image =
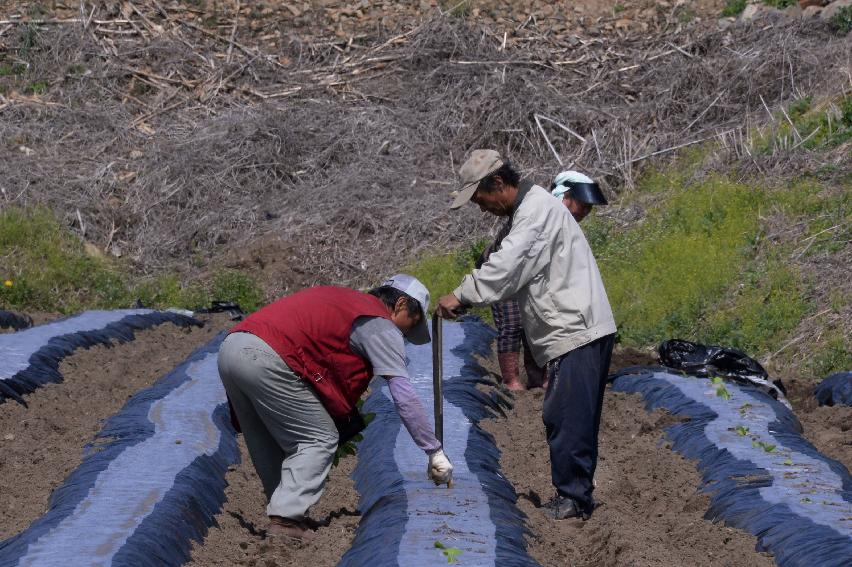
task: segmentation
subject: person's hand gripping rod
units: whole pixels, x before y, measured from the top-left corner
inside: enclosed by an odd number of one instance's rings
[[[432,323],[433,375],[434,415],[436,438],[443,444],[443,397],[442,390],[443,368],[442,321],[437,311],[433,314]],[[446,483],[449,489],[452,485],[452,466],[444,454],[443,450],[439,450],[429,456],[429,477],[437,484]]]

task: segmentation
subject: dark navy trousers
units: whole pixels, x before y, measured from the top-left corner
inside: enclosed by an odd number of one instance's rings
[[[543,405],[543,419],[550,451],[552,481],[559,494],[574,499],[582,510],[591,513],[593,506],[593,478],[598,458],[598,436],[605,388],[614,342],[614,335],[608,335],[569,352],[548,364],[549,383]]]

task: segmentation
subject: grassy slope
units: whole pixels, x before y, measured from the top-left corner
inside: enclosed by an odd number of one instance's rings
[[[813,377],[852,367],[852,345],[843,330],[842,318],[852,298],[838,291],[825,296],[817,291],[822,275],[813,271],[808,260],[840,253],[849,240],[852,176],[841,177],[840,186],[827,185],[818,179],[826,171],[803,172],[794,180],[738,179],[736,170],[707,174],[702,172],[719,148],[707,146],[683,151],[674,163],[645,172],[636,191],[626,195],[614,210],[643,209],[642,220],[623,223],[616,214],[594,216],[582,225],[598,261],[618,323],[620,342],[632,346],[649,346],[674,337],[737,347],[762,360],[773,359],[776,365],[792,364]],[[802,99],[787,111],[802,138],[816,130],[813,136],[800,145],[802,152],[849,145],[852,134],[852,97],[847,96],[831,104],[811,109],[811,99]],[[425,256],[406,268],[421,278],[436,297],[451,291],[471,268],[484,242],[476,247],[453,254],[439,253]],[[755,151],[770,153],[779,148],[787,150],[797,143],[788,122],[755,139]],[[814,340],[805,340],[806,356],[786,346],[801,332],[800,324],[813,318],[820,332]],[[801,227],[794,240],[773,237],[779,226]]]
[[[139,281],[131,280],[126,265],[105,257],[92,247],[87,246],[61,225],[49,211],[43,209],[23,210],[12,208],[0,211],[0,308],[70,313],[89,308],[108,308],[129,307],[139,300],[146,306],[199,308],[208,305],[212,299],[238,302],[244,309],[253,310],[264,300],[262,292],[247,275],[232,271],[223,271],[210,281],[182,284],[173,276],[167,274]]]
[[[852,351],[842,323],[851,298],[841,292],[817,293],[821,275],[810,270],[808,260],[840,253],[849,244],[851,176],[841,177],[840,186],[821,183],[818,172],[802,172],[795,180],[736,179],[736,171],[703,173],[717,148],[710,146],[684,151],[674,163],[646,172],[636,190],[624,196],[611,213],[595,216],[583,226],[598,259],[624,344],[644,347],[673,336],[738,347],[764,360],[781,351],[776,363],[792,362],[814,376],[852,367]],[[220,272],[213,280],[185,285],[169,274],[131,284],[124,266],[89,250],[47,211],[10,209],[0,213],[0,283],[0,307],[70,313],[84,308],[129,306],[139,297],[145,305],[197,308],[213,299],[232,300],[251,310],[262,304],[263,294],[249,276],[235,271]],[[847,96],[828,108],[811,109],[809,99],[796,104],[788,112],[801,135],[819,129],[800,151],[848,145],[852,131],[852,99]],[[486,240],[472,247],[451,253],[441,252],[424,255],[402,269],[421,278],[436,298],[455,289],[462,276],[470,270]],[[792,361],[797,349],[784,350],[804,321],[813,319],[819,327],[819,336],[802,342],[808,345],[806,361]],[[770,152],[789,145],[793,137],[790,125],[782,125],[755,141],[756,151]],[[773,237],[779,226],[801,227],[794,240]],[[642,210],[640,221],[618,221],[618,211]],[[477,312],[490,319],[488,309]]]

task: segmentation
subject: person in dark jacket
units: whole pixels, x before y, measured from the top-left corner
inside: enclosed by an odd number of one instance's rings
[[[430,342],[426,318],[430,295],[421,282],[409,275],[399,274],[367,293],[346,288],[329,286],[310,288],[282,298],[251,315],[234,327],[221,345],[218,361],[220,376],[243,433],[255,469],[260,478],[268,500],[269,533],[307,541],[315,536],[306,519],[308,509],[320,498],[338,446],[364,427],[356,405],[374,375],[385,377],[398,414],[417,445],[428,455],[428,475],[437,485],[451,482],[452,467],[408,378],[403,337],[417,345]]]

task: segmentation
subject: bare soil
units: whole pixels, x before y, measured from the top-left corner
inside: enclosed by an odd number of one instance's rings
[[[112,347],[99,346],[77,352],[60,363],[60,371],[65,378],[62,383],[46,385],[26,397],[27,407],[10,400],[0,405],[0,500],[0,541],[21,531],[46,511],[50,495],[82,461],[84,447],[100,431],[103,421],[118,411],[130,396],[153,383],[176,366],[189,354],[227,326],[227,318],[218,315],[208,319],[205,327],[184,329],[168,324],[138,332],[134,341],[127,343],[114,343]]]
[[[529,553],[545,567],[573,565],[601,566],[618,565],[665,566],[678,565],[707,566],[731,565],[744,566],[768,566],[774,564],[770,554],[755,552],[756,538],[746,532],[710,522],[702,518],[709,505],[709,497],[696,492],[701,480],[694,464],[673,452],[664,438],[664,428],[682,419],[662,411],[646,412],[641,396],[606,391],[600,436],[600,456],[596,476],[595,498],[600,505],[589,521],[567,520],[558,522],[548,519],[539,507],[554,494],[550,476],[550,462],[541,415],[543,389],[518,392],[515,398],[515,406],[506,419],[484,420],[481,425],[493,435],[502,454],[499,465],[519,496],[518,507],[527,515],[532,534],[528,539]],[[614,356],[613,369],[643,363],[641,353],[619,351]],[[646,354],[644,363],[652,362]]]
[[[552,495],[548,454],[540,412],[543,390],[520,392],[507,419],[486,420],[483,424],[502,451],[501,468],[520,496],[518,506],[530,519],[529,553],[544,565],[771,565],[771,556],[755,552],[755,538],[747,533],[703,520],[709,497],[696,493],[700,480],[694,464],[670,451],[662,433],[665,427],[681,418],[661,412],[647,413],[639,396],[607,392],[601,432],[601,456],[598,469],[596,498],[602,503],[590,521],[549,521],[538,507]],[[231,322],[219,315],[203,329],[184,330],[168,325],[139,333],[135,341],[110,348],[98,347],[77,353],[61,364],[65,382],[48,386],[28,396],[28,408],[10,402],[0,406],[0,437],[4,458],[0,465],[0,539],[22,530],[45,511],[49,495],[80,462],[83,447],[97,433],[103,420],[116,412],[130,395],[154,382]],[[356,508],[358,497],[350,477],[356,459],[345,459],[331,473],[324,496],[310,514],[320,524],[315,541],[304,545],[285,543],[266,537],[265,497],[240,437],[242,462],[228,470],[225,506],[204,541],[195,545],[190,565],[334,566],[351,545],[359,520]],[[849,466],[849,408],[812,408],[799,414],[810,437],[820,449]],[[654,362],[648,352],[618,349],[613,368]],[[497,371],[496,360],[484,361],[489,371]]]
[[[187,565],[196,567],[241,565],[270,567],[311,565],[317,567],[334,567],[350,547],[360,518],[356,510],[358,495],[350,476],[357,461],[352,457],[341,460],[339,465],[332,469],[323,497],[310,512],[311,519],[320,523],[315,540],[307,544],[290,543],[266,537],[267,517],[265,512],[266,501],[261,484],[253,469],[243,438],[240,434],[241,464],[231,467],[227,476],[226,501],[222,511],[216,517],[217,526],[211,528],[203,543],[194,546],[191,560]]]

